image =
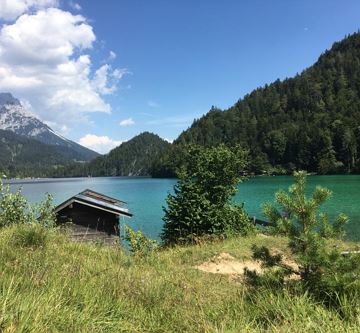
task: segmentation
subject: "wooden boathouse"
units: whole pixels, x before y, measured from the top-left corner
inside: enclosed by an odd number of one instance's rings
[[[119,226],[120,218],[125,217],[131,217],[132,215],[125,206],[126,202],[104,195],[89,189],[87,189],[70,198],[59,205],[55,209],[56,218],[59,225],[69,225],[71,229],[73,239],[79,241],[100,241],[108,244],[118,242],[120,233]]]

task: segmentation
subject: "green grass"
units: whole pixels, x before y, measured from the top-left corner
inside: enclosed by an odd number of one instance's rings
[[[18,226],[0,230],[0,332],[259,332],[265,330],[279,332],[358,332],[360,325],[359,311],[345,320],[334,310],[330,310],[312,300],[308,295],[285,290],[279,293],[264,289],[250,290],[243,284],[226,276],[200,272],[192,267],[222,252],[227,252],[237,258],[248,258],[251,254],[250,247],[254,243],[284,250],[287,242],[286,238],[263,237],[238,238],[216,243],[168,249],[144,258],[135,258],[128,255],[119,248],[113,248],[96,245],[75,243],[56,231],[47,231],[35,226]]]

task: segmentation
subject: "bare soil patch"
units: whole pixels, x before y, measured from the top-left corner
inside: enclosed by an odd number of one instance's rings
[[[260,262],[252,260],[247,260],[241,261],[235,258],[228,253],[223,252],[207,261],[195,267],[200,270],[205,272],[217,274],[232,275],[244,275],[244,269],[246,268],[250,270],[254,270],[258,273],[262,273],[262,270]]]
[[[228,253],[224,252],[215,256],[209,260],[195,267],[197,269],[201,271],[209,273],[218,274],[238,276],[243,276],[245,268],[252,271],[255,271],[259,274],[263,273],[263,269],[260,262],[251,259],[241,260],[235,258]],[[296,263],[288,258],[283,257],[283,263],[291,268],[297,272],[299,268]],[[290,279],[296,279],[299,277],[296,275],[290,277]]]

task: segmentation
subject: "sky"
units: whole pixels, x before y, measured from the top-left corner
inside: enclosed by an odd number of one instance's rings
[[[272,0],[102,0],[0,0],[0,92],[10,92],[21,101],[27,109],[62,135],[103,154],[141,132],[149,131],[171,141],[213,106],[226,109],[252,90],[274,80],[293,76],[313,64],[321,53],[346,36],[360,29],[360,0]]]

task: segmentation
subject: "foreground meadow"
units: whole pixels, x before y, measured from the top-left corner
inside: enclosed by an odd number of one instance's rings
[[[255,243],[286,252],[287,239],[278,237],[253,236],[245,238],[235,238],[208,244],[172,248],[156,252],[142,258],[131,256],[119,247],[107,247],[95,244],[74,243],[64,234],[37,226],[22,225],[3,228],[0,232],[0,324],[1,332],[256,332],[260,331],[297,332],[311,331],[322,332],[358,332],[360,325],[359,303],[342,301],[339,309],[329,309],[314,300],[308,295],[290,288],[277,293],[266,288],[250,289],[239,275],[210,274],[194,268],[221,253],[227,253],[238,260],[251,259],[251,245]],[[358,245],[354,243],[341,244],[345,248],[357,249]]]

